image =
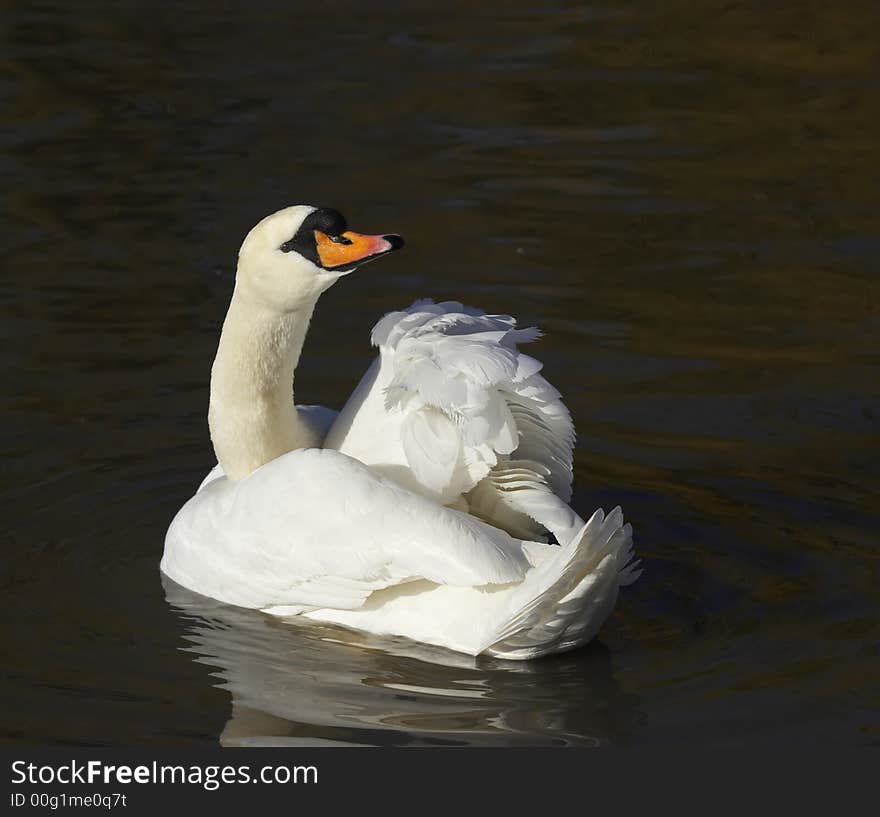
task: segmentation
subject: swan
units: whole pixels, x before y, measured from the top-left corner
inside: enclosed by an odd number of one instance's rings
[[[266,217],[249,232],[240,248],[235,284],[211,373],[208,422],[217,464],[169,524],[160,569],[171,580],[206,597],[283,617],[298,616],[386,636],[398,636],[463,653],[521,660],[572,649],[592,639],[614,607],[620,587],[634,582],[640,572],[632,550],[632,532],[619,507],[606,515],[600,508],[585,522],[570,506],[574,428],[559,394],[540,374],[541,364],[517,348],[538,336],[536,329],[520,329],[510,316],[487,314],[455,302],[421,301],[381,318],[371,334],[379,353],[340,412],[317,406],[296,406],[293,397],[294,374],[316,303],[323,292],[353,270],[404,246],[397,234],[367,235],[349,230],[343,215],[332,209],[297,204]]]

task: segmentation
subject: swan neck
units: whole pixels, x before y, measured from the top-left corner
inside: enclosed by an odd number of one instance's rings
[[[294,449],[314,445],[308,429],[297,417],[293,395],[294,376],[316,301],[305,302],[296,311],[280,312],[248,299],[236,287],[225,319],[212,371],[209,416],[210,433],[217,459],[229,479],[238,480],[275,458]]]

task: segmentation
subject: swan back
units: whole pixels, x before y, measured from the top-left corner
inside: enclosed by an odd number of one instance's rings
[[[350,609],[359,607],[374,590],[418,579],[459,586],[502,584],[520,580],[531,565],[522,543],[468,515],[451,510],[407,491],[336,451],[300,448],[276,458],[239,481],[231,482],[215,470],[176,516],[167,533],[161,570],[176,582],[206,596],[240,606],[261,609],[284,606]]]

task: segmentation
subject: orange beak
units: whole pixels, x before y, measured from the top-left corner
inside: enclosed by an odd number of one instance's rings
[[[330,236],[316,229],[315,234],[317,250],[322,266],[327,270],[336,271],[350,270],[368,261],[402,247],[404,242],[400,236],[392,234],[382,235],[368,235],[347,231],[338,236]]]

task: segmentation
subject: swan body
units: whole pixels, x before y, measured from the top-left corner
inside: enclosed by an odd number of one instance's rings
[[[482,313],[453,302],[422,301],[381,318],[371,336],[380,353],[340,413],[319,407],[293,405],[292,379],[318,295],[352,269],[403,244],[397,236],[365,236],[349,231],[337,212],[301,206],[280,211],[257,224],[242,244],[235,288],[212,371],[209,423],[218,463],[174,519],[167,533],[161,570],[186,588],[225,602],[281,616],[296,615],[385,635],[396,635],[466,653],[522,659],[570,649],[591,640],[614,607],[619,587],[636,580],[630,529],[618,508],[606,515],[599,509],[585,522],[570,507],[574,429],[558,393],[540,374],[541,365],[517,347],[537,337],[537,330],[518,329],[513,318]]]

